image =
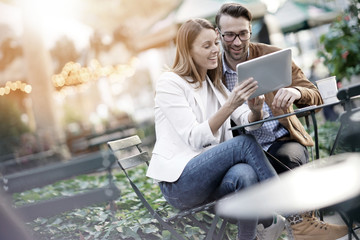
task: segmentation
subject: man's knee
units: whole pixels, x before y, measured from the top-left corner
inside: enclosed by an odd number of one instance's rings
[[[294,141],[288,141],[284,142],[276,142],[269,148],[268,152],[287,166],[292,169],[293,168],[300,166],[307,163],[309,159],[309,154],[306,147],[299,143]]]

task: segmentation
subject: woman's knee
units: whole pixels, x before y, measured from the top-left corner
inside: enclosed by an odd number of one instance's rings
[[[251,166],[246,164],[245,166],[247,166],[242,170],[243,174],[241,179],[243,187],[244,188],[255,184],[259,182],[258,177],[255,171]],[[247,171],[244,171],[245,170]]]
[[[239,164],[235,165],[231,168],[229,170],[226,174],[223,180],[223,183],[227,185],[228,188],[232,188],[232,191],[237,191],[249,186],[250,186],[258,182],[258,178],[256,173],[252,167],[250,165],[246,164]]]
[[[211,197],[213,199],[219,199],[227,195],[238,191],[242,189],[252,185],[258,182],[258,178],[254,170],[250,165],[242,163],[235,165],[228,170],[222,180],[221,183]]]

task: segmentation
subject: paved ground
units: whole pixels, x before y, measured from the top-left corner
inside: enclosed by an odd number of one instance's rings
[[[328,213],[324,215],[324,221],[327,222],[335,224],[344,225],[345,225],[345,224],[342,219],[339,215],[339,214],[335,212],[330,212],[332,213]]]

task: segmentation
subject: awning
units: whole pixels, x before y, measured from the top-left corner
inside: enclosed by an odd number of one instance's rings
[[[164,46],[175,40],[178,28],[182,23],[192,18],[205,18],[214,21],[215,15],[222,5],[229,1],[221,0],[184,0],[178,8],[174,9],[172,13],[169,14],[167,19],[165,19],[160,23],[162,24],[161,28],[153,32],[151,28],[147,33],[141,33],[143,34],[142,38],[147,40],[134,43],[134,49],[139,52],[151,48]],[[254,19],[253,24],[253,36],[257,35],[260,30],[262,22],[258,21],[268,12],[265,4],[256,0],[239,0],[237,1],[233,1],[244,5],[252,14]]]
[[[329,23],[333,21],[336,17],[338,15],[338,11],[329,8],[325,6],[320,6],[313,3],[305,3],[294,0],[289,0],[284,3],[284,5],[273,15],[277,18],[281,28],[284,33],[294,32],[302,30]]]
[[[214,18],[217,12],[224,3],[229,2],[225,0],[184,0],[180,7],[178,9],[176,13],[176,17],[175,19],[177,23],[182,23],[191,18],[197,18],[195,17],[204,18]],[[267,11],[266,5],[260,1],[256,0],[240,0],[236,1],[232,1],[242,4],[252,13],[253,18],[259,18],[264,16]]]

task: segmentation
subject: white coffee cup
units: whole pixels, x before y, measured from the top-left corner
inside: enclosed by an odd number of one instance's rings
[[[337,86],[336,77],[334,76],[332,76],[330,77],[318,80],[316,82],[318,88],[322,98],[323,98],[324,104],[327,104],[337,102],[338,100],[337,96],[336,96],[338,91]]]

